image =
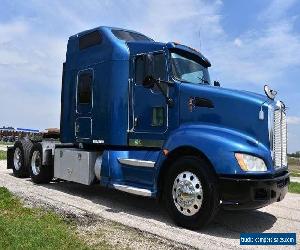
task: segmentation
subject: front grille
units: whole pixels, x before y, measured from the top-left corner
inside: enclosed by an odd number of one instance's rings
[[[277,109],[274,111],[273,140],[273,159],[275,168],[279,168],[285,166],[287,166],[287,132],[286,115],[284,111],[280,108],[281,109]]]

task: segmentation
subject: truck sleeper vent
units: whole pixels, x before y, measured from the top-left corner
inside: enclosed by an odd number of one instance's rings
[[[99,31],[94,31],[92,32],[87,34],[80,37],[79,40],[79,48],[80,50],[88,48],[96,45],[101,44],[102,40],[102,39],[101,35]]]

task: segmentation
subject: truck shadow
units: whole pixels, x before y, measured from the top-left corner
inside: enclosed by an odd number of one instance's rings
[[[137,196],[98,186],[86,186],[70,182],[60,181],[62,182],[54,182],[50,184],[42,185],[43,187],[59,191],[86,199],[102,206],[108,207],[105,211],[112,213],[118,213],[122,212],[134,215],[140,217],[158,221],[173,227],[177,227],[169,217],[157,200],[149,198]],[[236,239],[240,238],[240,233],[249,232],[263,232],[271,228],[277,219],[274,215],[257,210],[249,211],[227,211],[220,209],[213,222],[203,229],[198,231],[198,233],[219,237]]]

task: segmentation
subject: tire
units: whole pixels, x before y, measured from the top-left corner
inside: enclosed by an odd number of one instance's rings
[[[216,177],[205,160],[194,156],[185,156],[174,162],[170,167],[166,177],[163,192],[163,197],[167,211],[176,224],[182,227],[193,229],[198,229],[203,227],[209,223],[214,218],[219,206],[219,198]]]
[[[29,177],[29,165],[30,159],[29,161],[30,152],[32,148],[32,142],[28,139],[22,139],[15,142],[13,152],[13,162],[12,167],[14,176],[18,177],[19,178],[24,178]]]
[[[41,143],[34,143],[34,144],[31,150],[30,157],[30,176],[32,181],[37,184],[45,184],[50,182],[53,178],[53,166],[51,165],[44,165],[42,164],[43,154],[43,149]]]

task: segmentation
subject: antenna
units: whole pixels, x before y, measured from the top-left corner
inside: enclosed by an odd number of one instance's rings
[[[199,50],[201,53],[201,28],[199,28],[199,33],[198,31],[199,37]]]

